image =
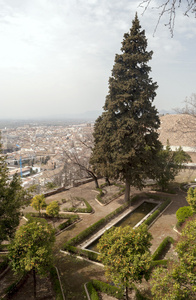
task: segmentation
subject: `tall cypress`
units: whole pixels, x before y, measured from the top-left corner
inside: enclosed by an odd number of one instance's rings
[[[130,185],[134,186],[141,189],[144,185],[144,179],[148,177],[153,177],[154,171],[156,167],[155,156],[161,145],[158,139],[157,129],[160,123],[157,110],[152,104],[156,95],[157,83],[153,81],[149,75],[151,68],[147,63],[152,57],[153,51],[147,51],[147,41],[144,30],[142,30],[136,13],[136,15],[129,33],[125,33],[121,48],[122,54],[116,54],[111,76],[109,79],[109,91],[105,102],[103,115],[96,120],[94,131],[94,137],[95,141],[91,161],[95,169],[99,171],[101,175],[106,176],[107,172],[110,177],[124,180],[126,184],[125,197],[126,202],[130,196]]]

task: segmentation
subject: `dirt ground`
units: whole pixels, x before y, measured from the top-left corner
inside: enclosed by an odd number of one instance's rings
[[[49,203],[55,200],[59,201],[63,198],[68,198],[70,194],[73,197],[82,197],[86,199],[94,209],[94,214],[80,214],[81,221],[59,235],[56,238],[54,253],[55,264],[59,271],[65,297],[66,300],[80,300],[87,299],[84,290],[84,284],[92,279],[96,279],[106,281],[103,267],[86,261],[77,259],[71,256],[65,254],[60,251],[64,242],[75,236],[88,227],[120,206],[124,203],[123,196],[120,197],[114,200],[105,206],[101,206],[95,199],[97,192],[94,187],[94,183],[92,182],[73,188],[68,191],[48,197],[45,202]],[[166,195],[173,201],[170,205],[159,218],[151,227],[149,230],[153,237],[151,250],[152,254],[166,236],[170,236],[177,240],[179,235],[174,230],[177,221],[175,214],[178,208],[187,205],[186,198],[186,193],[177,188],[176,194],[172,194]],[[21,289],[19,293],[12,299],[23,299],[30,298],[27,294],[31,289],[31,282],[27,282]],[[181,181],[185,181],[194,180],[196,177],[196,172],[191,170],[188,172],[183,172]],[[41,293],[38,299],[53,299],[53,295],[51,293],[49,288],[47,296],[43,297]],[[111,298],[102,294],[101,296],[103,300],[114,300]],[[132,188],[130,193],[136,194],[141,192],[133,188]],[[170,254],[172,257],[173,253],[171,248]],[[144,190],[149,192],[149,187]],[[161,196],[166,194],[156,193]]]

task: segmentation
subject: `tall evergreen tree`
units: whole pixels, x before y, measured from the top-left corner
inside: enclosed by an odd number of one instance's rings
[[[2,154],[2,146],[0,142],[0,243],[5,240],[9,240],[9,239],[13,238],[15,232],[19,223],[21,215],[21,208],[27,204],[28,204],[28,199],[30,196],[30,190],[25,190],[21,185],[21,181],[19,176],[15,174],[10,181],[6,160],[6,156]]]
[[[105,177],[107,173],[111,177],[120,179],[126,182],[125,200],[128,200],[130,196],[130,184],[138,188],[142,188],[144,184],[144,179],[150,175],[153,177],[153,171],[156,166],[155,160],[156,152],[160,149],[161,145],[158,139],[157,129],[160,123],[157,110],[152,104],[156,95],[157,83],[152,81],[149,75],[152,68],[146,64],[152,57],[153,51],[147,51],[147,41],[144,30],[142,30],[136,13],[136,15],[129,33],[125,33],[123,41],[120,55],[116,54],[113,68],[112,75],[109,79],[109,92],[106,98],[103,115],[98,118],[95,124],[94,137],[94,145],[91,162],[98,171]]]

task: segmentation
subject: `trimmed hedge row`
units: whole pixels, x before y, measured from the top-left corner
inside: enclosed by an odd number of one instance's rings
[[[91,234],[94,233],[103,227],[103,225],[107,224],[113,217],[122,212],[130,205],[129,201],[128,203],[126,203],[121,206],[114,211],[109,214],[105,217],[96,222],[90,226],[80,233],[75,237],[70,240],[64,244],[64,246],[69,245],[75,246],[75,245],[79,243]]]
[[[93,282],[88,282],[86,285],[89,295],[91,300],[99,300],[99,297],[97,292],[92,283]]]
[[[90,213],[94,210],[93,209],[89,203],[88,203],[86,199],[79,197],[75,197],[75,199],[79,200],[84,202],[86,206],[85,208],[79,208],[73,207],[65,209],[67,208],[64,208],[63,211],[72,212],[86,213]]]
[[[80,218],[76,215],[72,215],[74,216],[70,216],[69,219],[68,219],[64,222],[59,225],[58,224],[57,230],[60,229],[58,230],[62,230],[69,226],[78,220]]]
[[[125,187],[123,185],[115,183],[111,183],[111,185],[114,185],[122,189],[118,190],[120,191],[112,195],[109,199],[110,200],[112,200],[120,196],[124,193],[125,189]],[[104,204],[105,204],[105,203],[102,198],[104,195],[104,191],[103,193],[102,187],[108,186],[108,184],[106,183],[104,184],[103,185],[102,183],[101,188],[98,188],[95,190],[99,191],[99,194],[96,196],[97,200]]]
[[[75,214],[74,215],[64,214],[58,214],[60,215],[56,218],[59,219],[66,219],[66,221],[62,223],[55,228],[56,232],[56,233],[64,229],[69,226],[75,222],[79,219],[79,216]],[[32,217],[39,217],[39,214],[34,212],[29,213],[25,214],[25,217],[28,219]],[[41,218],[51,218],[53,217],[49,217],[46,213],[41,213]]]
[[[51,267],[50,271],[50,275],[53,287],[55,294],[55,299],[58,300],[63,300],[63,297],[60,284],[56,269],[54,266],[52,267]]]
[[[121,289],[106,283],[98,280],[93,280],[89,282],[88,282],[86,286],[88,290],[88,292],[90,296],[91,300],[99,300],[99,297],[97,291],[100,291],[107,294],[108,295],[112,296],[118,299],[123,299],[123,289]]]
[[[118,288],[115,286],[113,286],[104,282],[96,280],[92,280],[92,284],[95,289],[107,294],[114,297],[118,299],[123,299],[123,289]]]
[[[152,260],[157,261],[155,260],[159,260],[162,255],[167,247],[174,243],[174,239],[172,237],[168,236],[160,243],[160,244],[153,254],[152,256]]]
[[[97,231],[101,229],[110,220],[115,216],[124,211],[130,204],[130,202],[127,202],[105,217],[101,219],[87,228],[76,236],[65,243],[64,242],[62,250],[77,254],[88,258],[92,260],[98,261],[98,256],[100,255],[96,253],[91,251],[81,249],[76,247],[76,245],[80,243],[85,239],[91,235],[93,232],[93,234]],[[168,199],[166,201],[161,204],[161,205],[149,218],[145,220],[143,224],[147,225],[147,226],[151,224],[165,207],[172,201]],[[132,201],[139,198],[136,195],[131,201]]]
[[[166,199],[160,206],[158,209],[153,212],[154,213],[150,215],[144,222],[145,225],[149,226],[158,216],[170,203],[171,201],[170,199]]]
[[[25,213],[24,216],[24,218],[25,216],[28,220],[29,216],[34,217],[48,218],[49,219],[54,217],[48,215],[44,212],[42,212],[41,211],[40,216],[38,212],[27,212],[29,213]],[[66,219],[70,218],[70,215],[68,214],[63,214],[59,213],[59,216],[54,218],[59,219]]]

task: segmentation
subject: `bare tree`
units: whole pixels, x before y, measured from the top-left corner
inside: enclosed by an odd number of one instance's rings
[[[96,175],[91,166],[90,161],[90,155],[92,150],[93,142],[93,138],[91,134],[87,135],[82,139],[77,139],[77,141],[83,145],[86,150],[86,156],[83,150],[81,155],[77,152],[76,147],[72,148],[72,151],[65,151],[64,154],[68,161],[72,163],[72,165],[77,166],[80,170],[80,171],[85,173],[94,180],[96,188],[99,188],[98,179],[97,175]]]
[[[186,99],[184,101],[185,105],[186,106],[181,109],[177,108],[174,110],[178,113],[183,114],[187,114],[192,116],[196,118],[196,94],[194,93],[188,98],[187,96]]]
[[[153,5],[152,7],[153,9],[157,9],[159,13],[157,24],[155,28],[154,33],[155,33],[163,15],[168,15],[168,21],[169,22],[164,25],[168,26],[171,33],[172,38],[173,37],[175,22],[176,14],[178,9],[182,6],[184,7],[183,12],[185,16],[189,17],[190,14],[194,14],[195,18],[196,16],[196,0],[162,0],[159,5],[155,7]],[[153,0],[144,0],[140,2],[139,6],[144,8],[143,14],[144,14],[146,10],[150,8],[152,1]]]

